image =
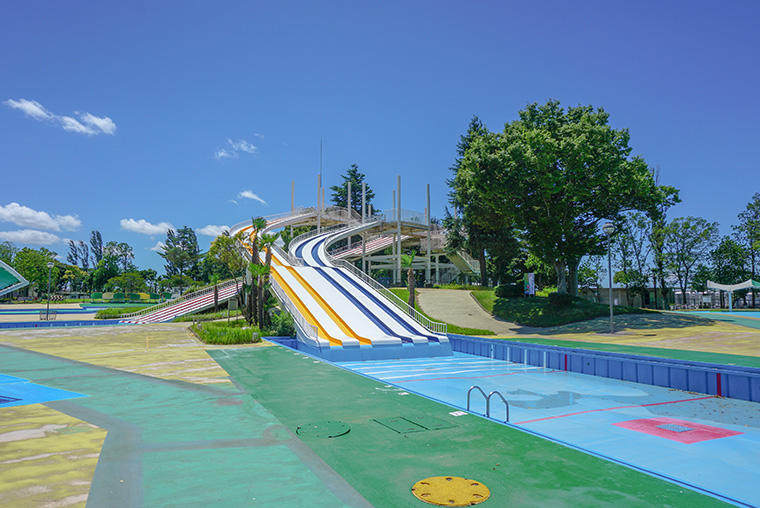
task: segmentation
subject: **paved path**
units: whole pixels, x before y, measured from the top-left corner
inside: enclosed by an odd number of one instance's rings
[[[463,327],[484,329],[493,331],[498,335],[515,335],[518,328],[524,328],[509,322],[498,320],[481,308],[471,295],[469,291],[452,289],[418,289],[419,299],[419,305],[425,313],[436,319]]]

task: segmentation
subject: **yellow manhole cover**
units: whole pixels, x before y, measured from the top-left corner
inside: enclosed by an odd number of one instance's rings
[[[419,499],[428,503],[443,506],[469,506],[481,503],[489,498],[490,490],[484,485],[478,481],[454,476],[438,476],[424,479],[414,484],[411,492]]]

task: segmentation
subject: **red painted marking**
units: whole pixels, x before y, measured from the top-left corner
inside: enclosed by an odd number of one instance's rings
[[[718,396],[722,396],[721,376],[721,373],[717,373],[717,394]]]
[[[526,371],[506,373],[502,374],[487,375],[479,376],[458,376],[444,377],[421,379],[415,379],[391,380],[396,383],[405,382],[428,381],[437,380],[460,379],[467,379],[486,378],[504,376],[521,374],[527,372],[527,369]],[[546,372],[559,372],[555,370],[545,371]]]
[[[688,444],[738,435],[744,433],[722,428],[666,417],[657,417],[659,418],[640,419],[614,423],[613,425],[624,428]],[[688,427],[692,430],[679,432],[660,428],[658,427],[664,424],[673,424]]]
[[[567,368],[567,354],[565,354],[564,357],[564,369],[565,371],[569,370]]]
[[[692,401],[709,399],[716,397],[711,395],[712,396],[708,396],[670,401],[637,405],[621,406],[606,408],[588,410],[572,413],[529,420],[518,422],[515,424],[524,424],[572,416],[589,413],[622,409],[642,407],[646,407]]]

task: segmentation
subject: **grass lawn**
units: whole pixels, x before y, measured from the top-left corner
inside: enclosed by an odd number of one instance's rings
[[[220,344],[224,345],[237,344],[247,344],[261,341],[261,334],[259,328],[255,326],[249,326],[244,319],[238,319],[227,323],[226,321],[214,322],[205,322],[192,325],[190,328],[202,342],[209,344]],[[253,333],[256,333],[256,340],[253,339]]]
[[[565,307],[550,306],[548,297],[538,297],[500,298],[495,296],[494,291],[472,291],[472,294],[484,309],[499,318],[525,326],[544,327],[549,327],[587,320],[608,315],[610,310],[607,305],[594,303],[580,298],[573,301],[572,305]],[[632,307],[614,306],[614,314],[644,313],[649,311]]]
[[[448,333],[464,335],[495,335],[494,331],[482,329],[461,327],[450,323],[446,323]],[[405,288],[390,288],[391,291],[404,301],[408,303],[409,294],[408,290]],[[415,309],[420,313],[432,321],[438,321],[438,320],[424,313],[418,305],[418,296],[415,300]]]
[[[121,317],[123,315],[142,310],[147,307],[143,306],[137,306],[133,307],[120,307],[103,309],[98,311],[95,315],[95,319],[113,319]]]

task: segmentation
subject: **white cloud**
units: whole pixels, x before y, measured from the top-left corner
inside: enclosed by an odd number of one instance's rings
[[[216,237],[220,235],[225,231],[229,231],[229,226],[223,225],[207,225],[197,230],[198,233],[203,235],[212,237]]]
[[[260,133],[253,133],[254,137],[256,137],[260,139],[264,139],[264,135]]]
[[[92,135],[96,134],[96,131],[91,128],[84,125],[77,120],[71,117],[67,116],[60,116],[59,119],[62,125],[63,129],[67,131],[85,134]]]
[[[215,159],[232,158],[238,158],[240,152],[252,154],[256,153],[258,149],[254,144],[242,139],[235,141],[228,138],[227,141],[228,147],[218,148],[215,154]]]
[[[154,246],[150,248],[151,251],[158,252],[162,252],[165,247],[165,246],[164,242],[160,241],[158,241]]]
[[[56,115],[49,111],[37,101],[22,99],[9,99],[3,102],[3,103],[10,107],[21,111],[28,116],[39,121],[50,121],[58,124],[66,131],[89,135],[95,135],[103,133],[113,135],[116,130],[116,125],[110,117],[99,117],[87,112],[83,113],[75,112],[79,119],[65,115]]]
[[[67,230],[75,230],[81,226],[81,222],[75,215],[60,215],[52,216],[46,212],[42,211],[38,211],[14,202],[8,204],[0,207],[0,221],[13,223],[19,226],[56,231]]]
[[[162,222],[155,224],[149,222],[143,219],[135,220],[131,218],[127,219],[121,219],[120,224],[122,229],[146,235],[152,235],[165,234],[170,229],[174,229],[173,225],[166,222]]]
[[[238,205],[238,201],[234,199],[231,199],[227,201],[230,202],[237,206]]]
[[[239,198],[243,198],[250,199],[257,201],[264,205],[268,206],[268,203],[266,201],[250,190],[244,190],[239,193],[237,197]]]
[[[0,240],[5,241],[9,241],[13,243],[24,245],[50,245],[58,243],[62,241],[58,236],[51,233],[29,229],[25,229],[23,230],[0,232]]]
[[[234,158],[238,156],[233,152],[230,152],[223,148],[221,148],[216,151],[215,156],[216,159],[230,158]]]
[[[116,125],[110,117],[98,117],[89,113],[80,113],[79,116],[83,123],[92,129],[98,130],[106,134],[114,134],[116,130]]]
[[[5,104],[10,107],[21,111],[25,114],[37,120],[49,120],[54,118],[55,116],[40,104],[36,101],[24,99],[17,99],[19,100],[9,99],[3,102]]]

